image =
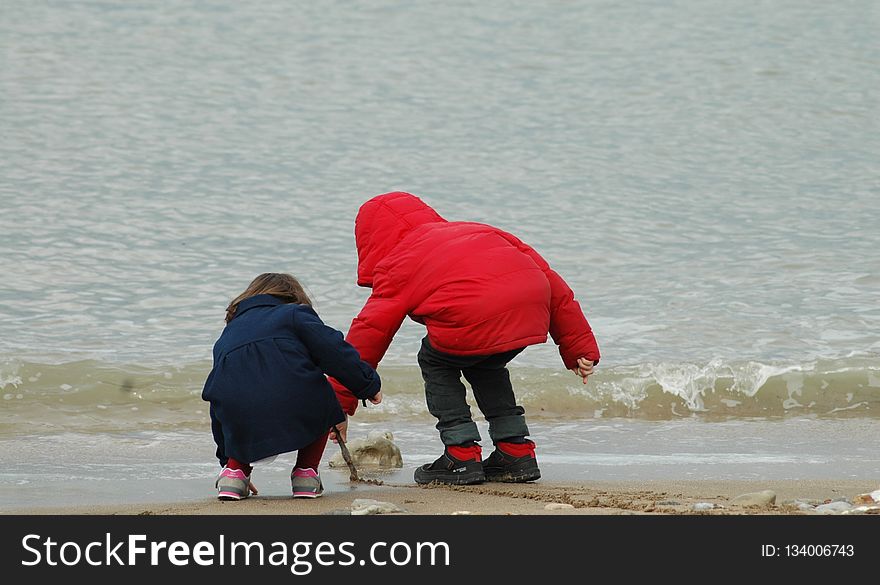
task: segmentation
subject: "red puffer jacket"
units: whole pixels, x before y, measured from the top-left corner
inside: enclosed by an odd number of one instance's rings
[[[439,351],[455,355],[490,355],[545,342],[549,333],[557,344],[566,369],[574,369],[578,358],[585,357],[597,363],[601,355],[590,327],[570,288],[536,251],[512,235],[489,225],[467,222],[448,222],[420,199],[408,193],[395,192],[374,197],[362,205],[356,218],[355,233],[358,252],[358,285],[372,288],[372,294],[358,316],[352,322],[346,340],[358,350],[362,359],[373,367],[377,366],[406,316],[426,326],[430,344]],[[353,415],[358,399],[333,379],[339,400],[346,412]]]

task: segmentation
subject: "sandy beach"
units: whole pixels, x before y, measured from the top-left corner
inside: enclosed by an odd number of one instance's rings
[[[191,502],[84,506],[73,504],[59,507],[25,508],[4,511],[13,514],[187,515],[245,514],[250,515],[305,515],[350,513],[353,500],[362,498],[394,503],[409,514],[424,515],[471,514],[476,515],[595,515],[650,514],[674,515],[687,514],[739,515],[746,514],[810,514],[785,502],[790,499],[820,503],[845,499],[851,503],[855,496],[878,489],[877,482],[858,480],[777,480],[773,481],[688,481],[602,482],[510,484],[491,483],[462,487],[391,484],[376,486],[357,485],[346,491],[327,491],[323,497],[313,500],[296,500],[282,496],[257,496],[241,502],[221,502],[212,498]],[[737,495],[772,490],[777,497],[774,505],[744,506],[733,502]],[[695,510],[694,505],[700,503],[716,504],[712,510]],[[880,506],[863,512],[880,515]]]

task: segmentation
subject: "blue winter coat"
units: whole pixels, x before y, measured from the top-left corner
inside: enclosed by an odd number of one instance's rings
[[[313,309],[306,305],[290,304],[270,295],[257,295],[241,301],[233,318],[224,329],[213,350],[214,366],[205,383],[202,398],[211,403],[210,411],[218,458],[223,466],[229,457],[243,463],[250,463],[278,454],[298,450],[312,443],[332,426],[344,420],[344,415],[325,374],[336,377],[360,399],[372,398],[380,389],[380,378],[373,368],[361,360],[356,350],[344,340],[340,332],[324,324]]]

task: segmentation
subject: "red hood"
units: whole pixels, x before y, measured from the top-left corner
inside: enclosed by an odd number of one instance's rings
[[[446,221],[432,208],[416,196],[403,192],[392,192],[374,197],[366,202],[360,207],[355,223],[355,235],[358,254],[358,277],[357,282],[359,286],[372,287],[375,267],[395,246],[415,228],[424,224]]]

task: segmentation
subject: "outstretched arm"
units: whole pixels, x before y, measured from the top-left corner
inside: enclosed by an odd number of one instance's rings
[[[353,320],[346,339],[358,352],[362,359],[376,369],[407,314],[407,307],[401,296],[392,293],[384,278],[384,273],[376,275],[373,292],[356,318]],[[353,415],[357,407],[357,399],[349,390],[344,380],[330,379],[343,410],[349,415]]]
[[[380,391],[380,379],[374,368],[362,360],[355,348],[345,341],[341,333],[325,324],[311,307],[302,307],[296,314],[294,325],[296,331],[308,349],[316,363],[324,373],[334,377],[343,383],[358,399],[371,399]]]
[[[600,358],[599,349],[591,328],[572,290],[558,273],[554,271],[538,252],[511,234],[497,229],[499,234],[532,259],[545,274],[550,284],[551,294],[550,335],[559,347],[560,355],[567,369],[580,370],[579,358],[586,358],[594,365],[598,363]],[[592,367],[586,376],[579,373],[584,379],[592,373]]]

